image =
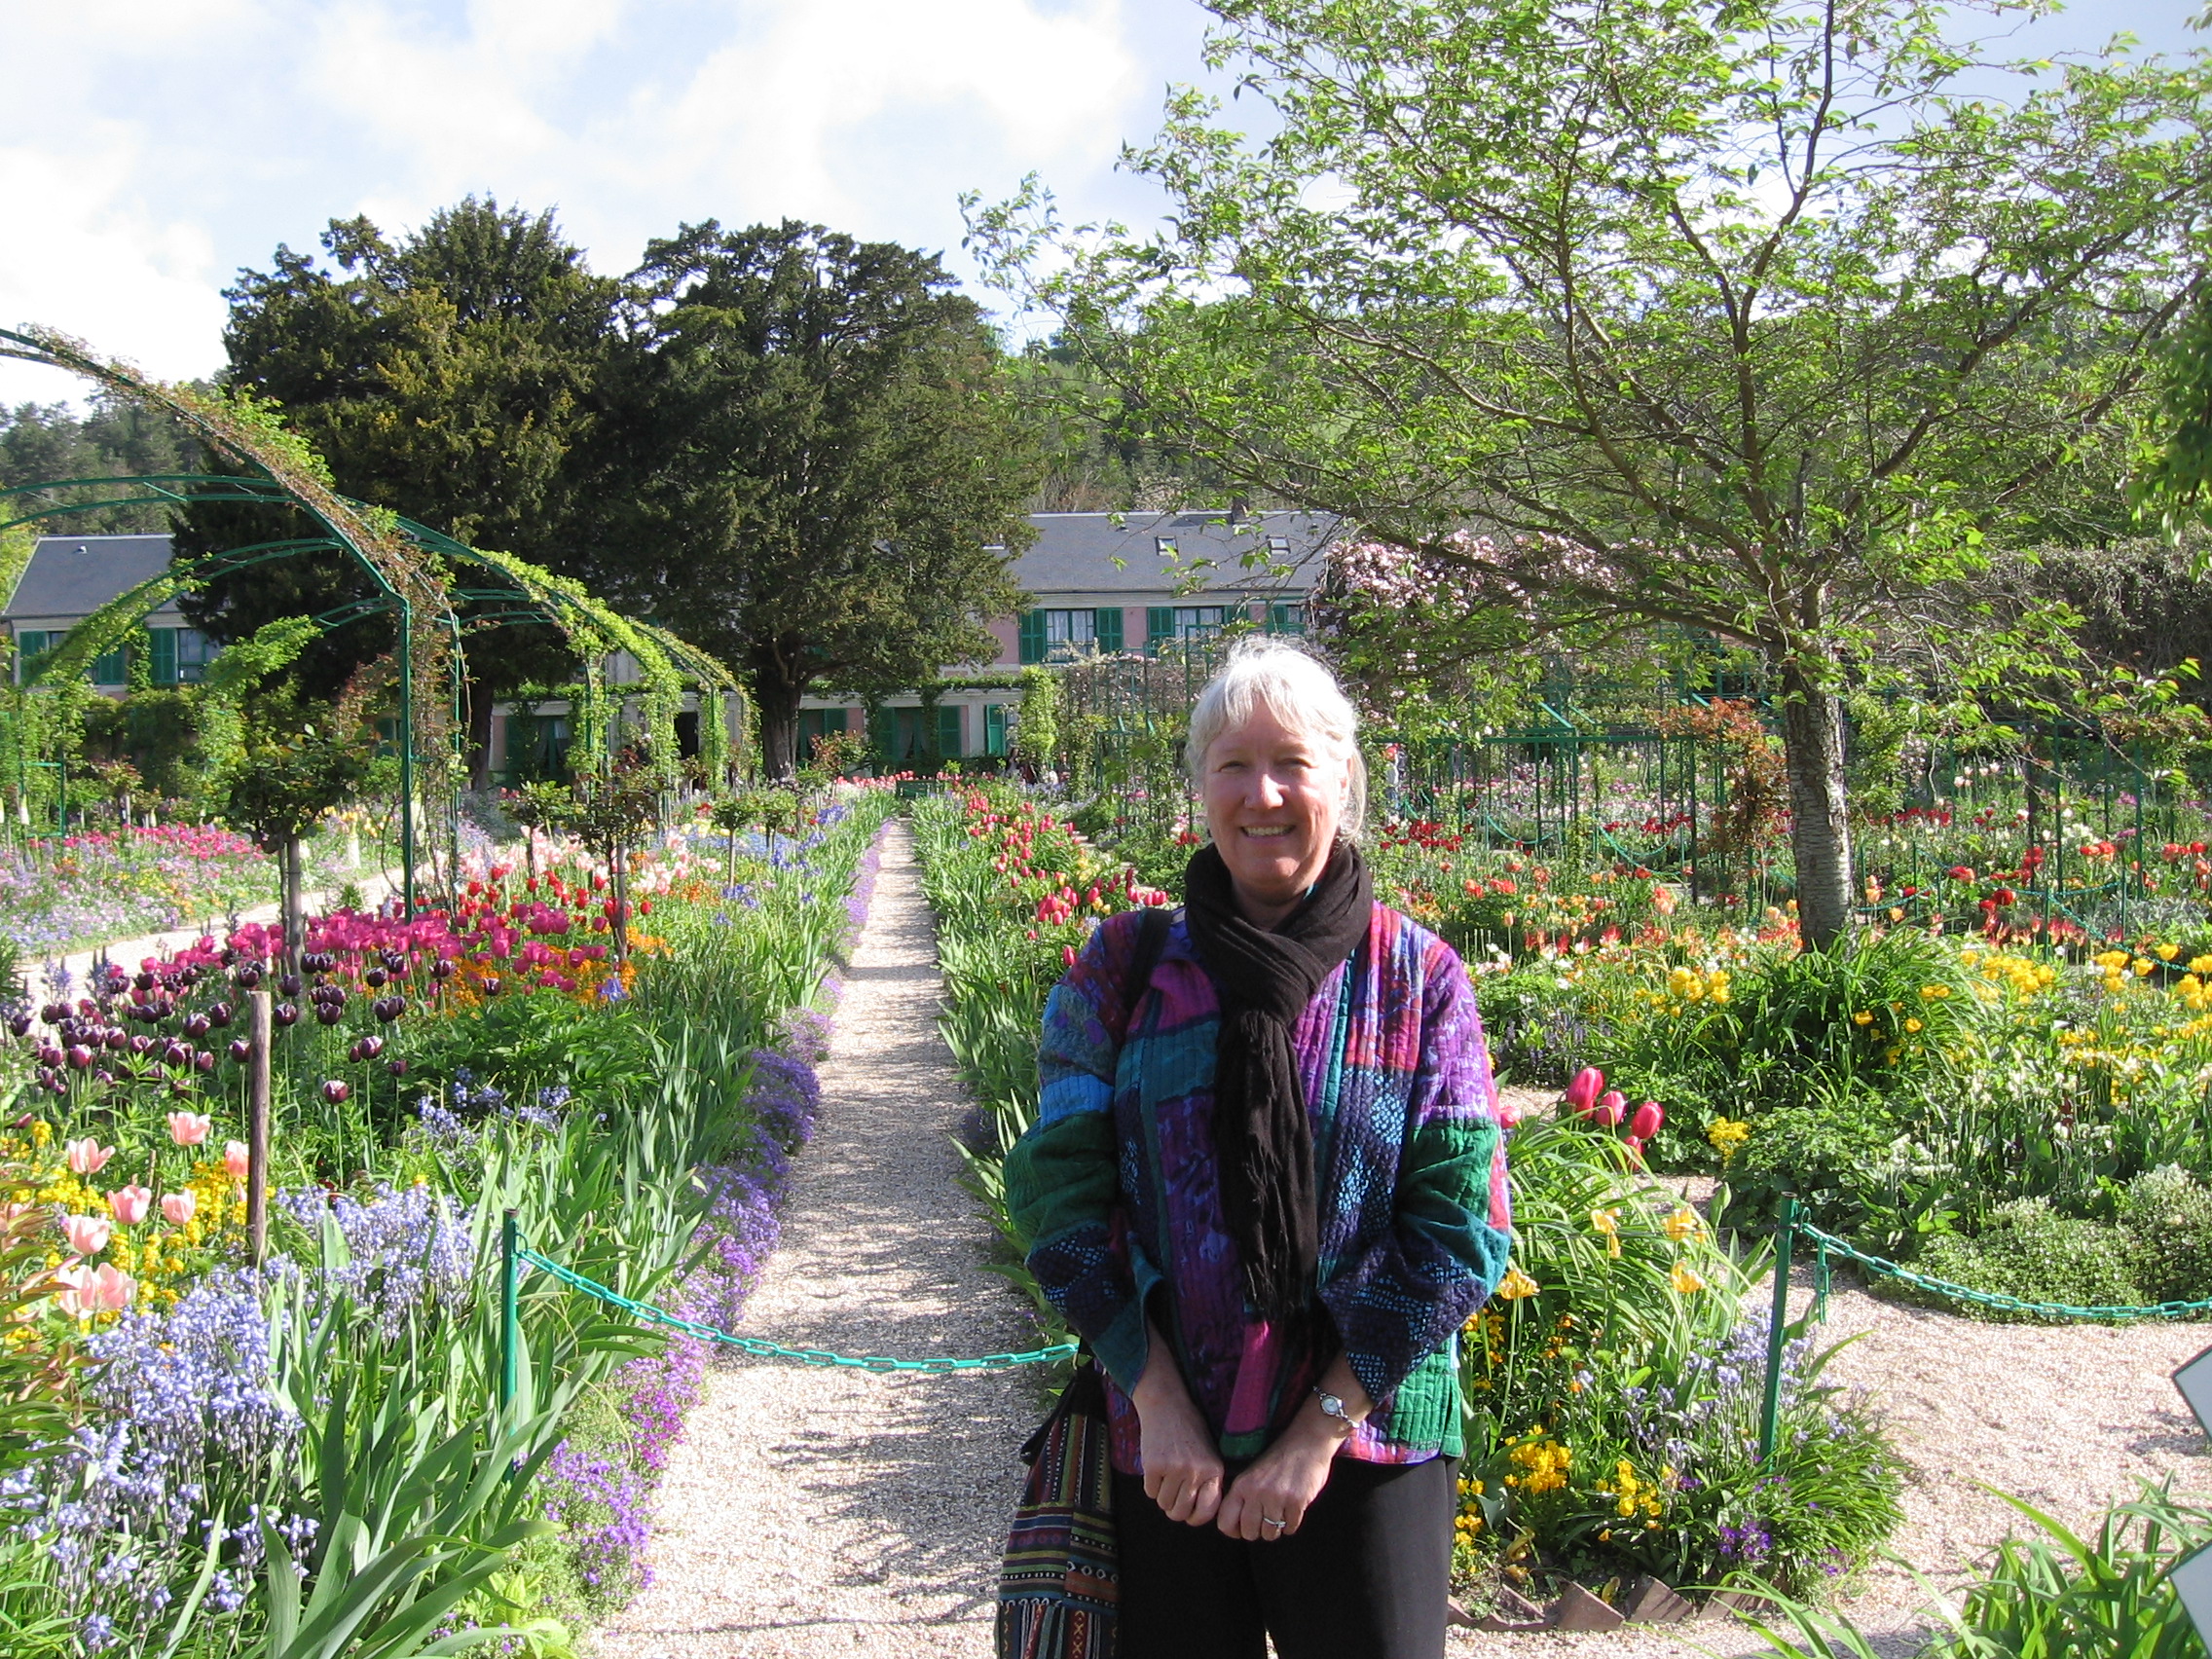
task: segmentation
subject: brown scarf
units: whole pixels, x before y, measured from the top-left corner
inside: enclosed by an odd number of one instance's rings
[[[1186,876],[1187,923],[1199,957],[1218,988],[1222,1004],[1214,1087],[1214,1141],[1225,1211],[1243,1265],[1246,1293],[1255,1309],[1273,1323],[1297,1326],[1304,1320],[1315,1288],[1318,1250],[1312,1133],[1293,1048],[1296,1025],[1325,977],[1351,954],[1369,931],[1374,903],[1371,876],[1356,847],[1340,840],[1312,893],[1272,932],[1255,927],[1238,911],[1227,865],[1210,843],[1192,858]]]

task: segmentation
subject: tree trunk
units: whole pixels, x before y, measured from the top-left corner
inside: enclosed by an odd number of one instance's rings
[[[627,932],[628,926],[627,851],[625,843],[617,842],[611,850],[609,861],[614,912],[612,926],[615,964],[618,970],[627,963],[628,949]]]
[[[302,843],[299,835],[286,836],[282,852],[280,872],[281,890],[280,896],[281,929],[286,969],[296,974],[305,943]]]
[[[1825,948],[1847,935],[1853,918],[1852,854],[1845,771],[1844,717],[1842,703],[1800,665],[1785,665],[1781,676],[1783,735],[1791,811],[1791,845],[1795,862],[1799,928],[1806,948]]]
[[[796,736],[798,705],[805,686],[789,680],[771,654],[762,651],[754,657],[751,676],[758,714],[762,775],[770,782],[787,786],[794,782],[796,767]]]

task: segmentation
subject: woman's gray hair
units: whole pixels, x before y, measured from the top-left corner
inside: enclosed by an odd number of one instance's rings
[[[1356,841],[1363,827],[1367,793],[1367,773],[1358,744],[1358,716],[1330,668],[1291,641],[1265,637],[1240,640],[1231,647],[1225,663],[1198,697],[1191,716],[1186,754],[1190,774],[1202,792],[1206,755],[1220,735],[1242,725],[1263,703],[1283,724],[1348,760],[1347,786],[1340,814],[1340,834]]]

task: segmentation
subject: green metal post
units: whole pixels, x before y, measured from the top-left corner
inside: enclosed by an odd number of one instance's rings
[[[509,1208],[504,1211],[501,1226],[501,1313],[499,1405],[502,1418],[506,1415],[518,1391],[520,1343],[518,1298],[518,1222],[516,1209]]]
[[[1773,1298],[1760,1432],[1760,1456],[1762,1462],[1771,1459],[1777,1444],[1783,1362],[1787,1342],[1788,1312],[1792,1241],[1800,1217],[1800,1203],[1794,1196],[1785,1198],[1775,1243]]]
[[[402,595],[398,621],[400,825],[402,838],[403,920],[413,919],[416,905],[416,844],[414,749],[414,686],[411,606]]]

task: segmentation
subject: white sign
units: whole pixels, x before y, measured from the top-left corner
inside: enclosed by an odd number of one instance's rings
[[[2201,1639],[2212,1646],[2212,1546],[2206,1546],[2179,1563],[2170,1572],[2170,1579]],[[2207,1348],[2173,1373],[2174,1382],[2208,1436],[2212,1436],[2212,1348]]]

